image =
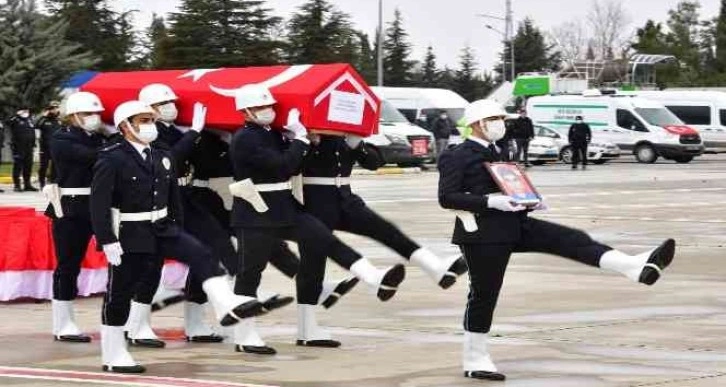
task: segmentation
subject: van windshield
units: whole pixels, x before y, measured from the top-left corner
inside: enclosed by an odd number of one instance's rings
[[[665,108],[635,108],[635,110],[648,124],[656,126],[663,127],[673,125],[683,125],[683,122],[676,116],[671,112]]]
[[[409,123],[408,119],[398,110],[389,102],[385,100],[381,100],[381,111],[380,122],[387,123]]]

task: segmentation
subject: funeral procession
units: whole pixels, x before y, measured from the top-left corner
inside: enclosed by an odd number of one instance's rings
[[[0,387],[138,386],[155,387],[417,387],[488,386],[531,387],[726,387],[726,0],[146,0],[0,0]]]

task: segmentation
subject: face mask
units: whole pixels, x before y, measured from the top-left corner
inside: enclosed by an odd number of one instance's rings
[[[505,124],[503,120],[498,120],[494,121],[490,121],[483,123],[486,128],[486,134],[490,141],[494,142],[499,140],[504,137],[506,132],[506,128]]]
[[[134,132],[133,135],[141,142],[145,144],[149,144],[157,139],[158,133],[155,123],[149,123],[147,124],[141,124],[138,126],[139,132]]]
[[[582,123],[584,121],[579,119],[575,121],[578,123]]]
[[[178,115],[178,111],[176,105],[173,103],[168,103],[163,105],[162,105],[157,108],[160,120],[167,122],[173,122],[177,119]]]
[[[96,114],[88,116],[78,120],[81,122],[81,128],[89,132],[96,132],[102,125],[101,119],[99,115]]]
[[[276,117],[276,111],[272,108],[267,108],[267,109],[259,111],[254,114],[255,117],[254,120],[257,124],[265,126],[273,123]]]
[[[21,112],[20,111],[18,115],[22,118],[26,119],[29,118],[30,114],[28,113],[30,112],[24,111]]]

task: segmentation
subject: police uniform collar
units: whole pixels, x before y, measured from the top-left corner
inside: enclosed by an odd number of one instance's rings
[[[469,136],[466,141],[470,141],[478,144],[488,149],[491,144],[491,143],[483,139],[473,136]]]
[[[127,140],[126,141],[140,154],[143,160],[145,158],[144,151],[144,150],[149,149],[151,149],[149,145],[142,144],[138,143]]]

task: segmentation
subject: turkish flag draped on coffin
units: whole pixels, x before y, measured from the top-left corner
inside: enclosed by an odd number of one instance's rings
[[[103,114],[104,122],[112,123],[113,112],[118,105],[128,100],[137,99],[140,89],[149,84],[160,83],[169,85],[180,98],[177,102],[179,114],[176,124],[190,126],[192,119],[194,102],[200,102],[208,106],[207,127],[229,131],[234,131],[242,127],[244,120],[243,115],[235,109],[234,91],[247,84],[260,84],[269,88],[278,102],[276,108],[277,118],[273,126],[279,128],[286,124],[288,112],[293,108],[298,108],[302,114],[301,120],[308,129],[319,129],[365,136],[377,133],[378,121],[380,113],[380,101],[353,67],[347,64],[328,64],[324,65],[309,65],[180,70],[116,72],[100,73],[81,86],[81,90],[95,93],[99,96],[106,110]]]

